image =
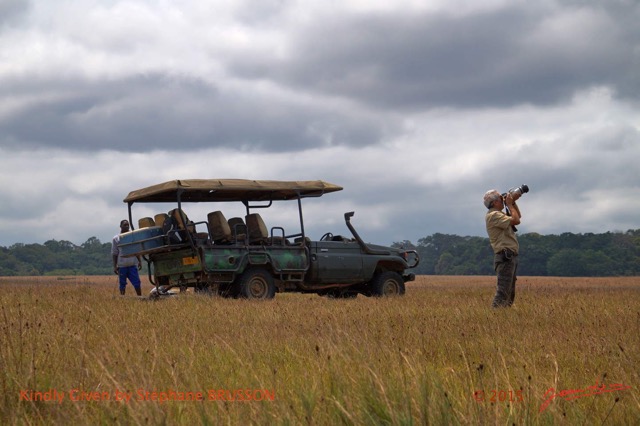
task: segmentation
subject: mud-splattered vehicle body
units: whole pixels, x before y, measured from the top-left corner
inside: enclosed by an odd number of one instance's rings
[[[325,233],[319,241],[312,241],[305,233],[301,200],[341,190],[340,186],[321,181],[266,181],[231,179],[197,179],[170,181],[131,192],[123,201],[128,204],[130,224],[138,223],[139,228],[120,235],[119,247],[124,256],[142,256],[148,264],[149,279],[154,286],[151,296],[158,297],[168,294],[170,289],[175,288],[215,293],[227,296],[261,299],[273,298],[276,292],[306,292],[337,297],[353,297],[360,293],[369,296],[404,295],[405,282],[416,278],[406,270],[417,266],[419,259],[415,251],[365,244],[350,223],[353,212],[344,214],[346,223],[352,234],[352,238]],[[294,233],[280,224],[267,227],[258,211],[281,201],[297,202],[299,222]],[[176,203],[171,210],[133,221],[133,206],[137,203]],[[216,206],[204,220],[195,222],[189,219],[183,209],[186,203],[206,203]],[[222,203],[243,203],[246,215],[227,219],[222,210]]]

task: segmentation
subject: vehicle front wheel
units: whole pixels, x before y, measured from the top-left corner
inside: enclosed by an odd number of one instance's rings
[[[371,289],[372,295],[377,297],[398,296],[405,294],[405,285],[401,275],[392,271],[387,271],[376,274],[371,282]]]
[[[275,295],[275,286],[273,278],[269,272],[262,268],[252,268],[245,271],[240,278],[238,282],[238,295],[243,298],[250,299],[272,299]]]

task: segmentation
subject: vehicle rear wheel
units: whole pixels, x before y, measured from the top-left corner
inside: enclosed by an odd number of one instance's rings
[[[376,274],[371,282],[371,287],[372,295],[378,297],[399,296],[405,294],[405,285],[401,275],[396,272],[390,271],[387,271]]]
[[[238,295],[243,298],[250,299],[272,299],[275,295],[275,286],[273,278],[267,270],[262,268],[252,268],[245,271],[240,278],[238,282]]]

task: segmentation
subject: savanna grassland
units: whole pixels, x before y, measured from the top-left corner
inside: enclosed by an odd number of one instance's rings
[[[494,291],[494,277],[463,277],[419,276],[402,298],[337,300],[302,294],[277,294],[273,301],[260,302],[219,298],[188,293],[155,302],[134,297],[130,286],[126,297],[116,296],[115,277],[40,278],[0,278],[0,424],[9,424],[457,424],[640,424],[640,278],[519,278],[516,304],[511,309],[493,310],[489,307]]]

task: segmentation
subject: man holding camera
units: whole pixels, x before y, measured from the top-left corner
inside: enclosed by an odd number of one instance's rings
[[[518,265],[518,256],[519,244],[515,232],[518,230],[514,227],[520,223],[521,215],[516,201],[522,195],[522,191],[518,190],[502,194],[495,190],[490,190],[485,193],[483,201],[488,210],[485,217],[487,231],[494,254],[494,269],[497,275],[497,289],[492,304],[493,308],[509,307],[513,304],[515,297],[516,274]],[[504,213],[505,204],[507,209]]]

